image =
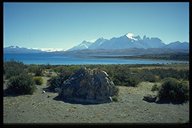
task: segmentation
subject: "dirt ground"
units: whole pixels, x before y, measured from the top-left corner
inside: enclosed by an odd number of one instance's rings
[[[189,121],[189,102],[182,104],[164,104],[150,103],[142,100],[144,95],[154,93],[150,91],[154,83],[144,82],[140,83],[137,87],[119,87],[119,101],[117,102],[93,105],[87,105],[66,103],[62,101],[60,101],[53,99],[59,94],[50,92],[42,93],[43,89],[47,87],[46,82],[47,78],[44,78],[44,84],[41,86],[37,86],[37,91],[32,95],[26,95],[13,97],[9,96],[3,97],[3,122],[6,123],[184,123]]]

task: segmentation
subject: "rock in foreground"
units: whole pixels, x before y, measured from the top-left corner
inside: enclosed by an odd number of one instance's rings
[[[146,94],[148,95],[144,96],[143,100],[144,100],[148,102],[156,102],[157,98],[157,96],[156,95]]]
[[[61,87],[61,90],[59,94],[59,98],[63,99],[61,100],[66,100],[75,102],[86,103],[101,103],[112,102],[111,97],[116,96],[118,93],[118,89],[110,79],[105,71],[102,71],[98,69],[90,70],[92,69],[81,68],[81,69],[76,72],[76,73],[69,77],[69,79],[65,81]]]

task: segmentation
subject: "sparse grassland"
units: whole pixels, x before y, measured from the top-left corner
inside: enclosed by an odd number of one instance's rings
[[[154,85],[161,86],[165,78],[170,77],[174,78],[180,81],[185,81],[188,85],[189,75],[189,65],[187,64],[154,65],[21,65],[23,71],[29,73],[32,79],[38,71],[34,67],[38,67],[39,74],[43,80],[43,84],[41,86],[35,85],[37,89],[32,95],[22,95],[18,96],[4,95],[3,102],[3,115],[4,123],[108,123],[112,122],[117,123],[183,123],[189,121],[189,102],[178,104],[167,103],[163,104],[157,103],[150,103],[142,100],[144,95],[149,94],[158,94],[158,89],[151,91]],[[63,76],[64,80],[68,78],[72,74],[82,66],[86,66],[88,68],[98,68],[107,72],[114,83],[119,89],[119,96],[114,98],[115,102],[104,104],[92,105],[72,104],[61,101],[56,100],[55,98],[58,94],[54,92],[49,92],[45,90],[50,86],[50,79],[59,78],[57,77]],[[14,62],[8,64],[4,63],[4,90],[6,90],[7,86],[11,78],[17,75],[17,71],[13,70],[12,72],[13,68],[7,68],[14,65],[18,66],[18,64]],[[42,93],[43,89],[47,92]]]

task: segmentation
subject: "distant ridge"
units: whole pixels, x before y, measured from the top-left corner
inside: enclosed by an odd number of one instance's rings
[[[37,49],[27,48],[25,48],[17,46],[8,46],[10,47],[5,47],[4,49],[4,53],[41,53],[42,51]]]
[[[58,49],[50,48],[44,48],[40,49],[34,48],[27,48],[16,46],[8,46],[10,47],[5,47],[4,49],[4,53],[39,53],[52,52],[65,51],[63,49],[59,49],[58,51]]]
[[[84,41],[78,45],[71,48],[66,51],[83,50],[89,49],[87,50],[107,49],[105,50],[114,49],[122,49],[139,48],[147,49],[150,48],[161,48],[178,49],[184,49],[188,50],[189,48],[189,43],[187,42],[183,42],[183,43],[178,41],[174,42],[171,43],[166,45],[162,40],[156,37],[148,38],[150,37],[143,36],[143,38],[142,38],[138,35],[139,36],[134,36],[134,34],[130,33],[128,33],[124,35],[119,37],[114,37],[108,40],[103,38],[100,38],[93,42]]]
[[[108,40],[109,39],[104,39],[103,37],[96,40],[94,42],[84,41],[78,45],[71,48],[65,51],[61,48],[60,49],[48,48],[40,49],[30,48],[26,48],[17,46],[13,46],[5,47],[4,49],[4,53],[56,53],[61,54],[76,55],[80,54],[86,56],[98,54],[110,55],[114,54],[115,55],[127,55],[146,54],[151,53],[149,54],[155,53],[153,54],[165,53],[180,52],[189,53],[189,43],[187,42],[182,42],[178,41],[169,43],[170,44],[165,44],[162,40],[156,37],[152,37],[150,38],[146,36],[143,36],[142,38],[138,35],[139,36],[134,36],[134,34],[130,33],[128,33],[124,35],[119,37],[114,37]]]

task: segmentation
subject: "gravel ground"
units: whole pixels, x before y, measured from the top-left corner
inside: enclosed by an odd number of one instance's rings
[[[3,98],[3,119],[4,123],[183,123],[189,121],[189,102],[182,104],[163,104],[151,103],[141,100],[145,94],[151,94],[154,93],[150,91],[153,84],[148,82],[143,82],[137,87],[119,87],[119,101],[110,103],[94,105],[87,105],[66,103],[62,101],[54,100],[54,98],[59,94],[50,92],[42,93],[43,88],[47,88],[46,83],[41,86],[37,86],[38,90],[32,95],[26,95],[13,97],[7,96]],[[48,78],[44,78],[45,81]]]

